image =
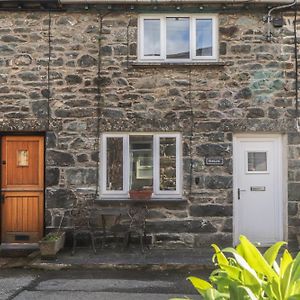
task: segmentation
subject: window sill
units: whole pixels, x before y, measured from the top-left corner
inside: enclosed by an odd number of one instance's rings
[[[154,62],[148,61],[150,62],[132,62],[131,65],[133,67],[185,67],[189,66],[194,67],[216,66],[225,66],[228,64],[225,62],[219,62],[213,61],[209,62]]]
[[[141,203],[150,204],[183,204],[187,203],[187,200],[182,198],[154,198],[147,200],[132,200],[128,198],[101,198],[97,200],[98,204],[124,204],[132,203],[135,204]]]

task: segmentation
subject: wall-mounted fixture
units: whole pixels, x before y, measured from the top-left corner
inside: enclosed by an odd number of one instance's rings
[[[279,17],[274,17],[272,21],[273,26],[276,28],[278,28],[283,27],[284,23],[283,25],[284,21],[283,23],[283,17],[281,16]]]
[[[294,0],[292,3],[284,5],[274,7],[269,9],[267,16],[264,16],[264,21],[267,22],[267,33],[266,37],[267,41],[271,41],[272,37],[271,26],[271,24],[273,21],[272,13],[275,11],[284,9],[289,8],[290,8],[296,4],[297,2],[297,0]],[[276,24],[276,21],[275,22]],[[274,23],[273,24],[274,26]]]

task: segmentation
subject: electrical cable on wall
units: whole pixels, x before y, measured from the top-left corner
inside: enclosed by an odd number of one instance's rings
[[[272,17],[272,13],[276,11],[290,8],[297,4],[297,1],[299,0],[293,0],[293,2],[291,3],[278,6],[276,6],[272,8],[268,11],[267,16],[264,17],[264,19],[267,23],[267,33],[266,38],[268,42],[270,42],[272,38],[271,27],[271,23],[273,18]]]
[[[126,56],[127,62],[127,72],[129,68],[129,55],[130,51],[129,46],[129,30],[131,22],[131,16],[129,16],[129,20],[127,26],[126,36],[127,40],[126,43],[127,41],[127,58]]]
[[[97,113],[96,115],[97,119],[96,138],[95,149],[98,155],[97,154],[96,165],[96,185],[95,198],[96,200],[99,194],[99,164],[100,156],[99,158],[100,150],[100,128],[101,108],[101,90],[100,83],[101,63],[101,43],[102,35],[103,17],[100,15],[98,15],[99,28],[98,45],[98,57],[97,84]]]
[[[294,47],[295,65],[295,106],[296,124],[298,132],[300,130],[299,117],[299,111],[298,86],[299,86],[298,81],[298,51],[297,32],[297,10],[298,12],[297,5],[295,6],[294,19],[294,43]]]
[[[189,191],[190,196],[192,193],[193,172],[194,165],[193,160],[193,153],[192,149],[193,145],[194,129],[194,112],[192,102],[192,72],[190,68],[189,71],[189,98],[188,96],[189,101],[191,118],[190,134],[189,139],[189,146],[190,152],[189,150],[190,158],[190,174]]]
[[[100,131],[102,113],[104,105],[104,99],[102,99],[101,82],[101,73],[102,59],[101,50],[102,44],[103,22],[103,18],[109,14],[111,13],[109,12],[105,13],[104,15],[98,14],[99,31],[98,42],[98,49],[97,82],[97,112],[96,116],[97,120],[96,131],[96,138],[95,149],[97,153],[96,168],[96,188],[95,195],[94,199],[97,199],[99,196],[99,189],[100,191],[99,182],[100,178],[99,176],[100,156],[99,158],[100,152]]]
[[[49,131],[50,125],[51,114],[50,107],[51,95],[50,91],[51,87],[50,74],[51,56],[52,55],[51,42],[51,27],[52,23],[51,16],[51,12],[49,9],[48,14],[48,55],[47,74],[47,121],[46,130]]]

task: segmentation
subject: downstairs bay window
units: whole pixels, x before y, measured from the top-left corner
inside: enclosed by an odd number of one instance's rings
[[[135,133],[126,134],[120,133],[106,133],[102,135],[101,148],[101,171],[100,175],[101,179],[101,198],[124,199],[128,198],[130,189],[153,189],[152,198],[179,198],[181,195],[181,178],[182,174],[181,167],[182,156],[181,151],[181,135],[177,133],[149,133],[145,134]]]

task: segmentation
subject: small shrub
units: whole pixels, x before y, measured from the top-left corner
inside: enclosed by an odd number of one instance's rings
[[[58,240],[61,236],[61,233],[53,232],[52,233],[48,233],[45,237],[43,237],[42,241],[54,241]]]
[[[276,261],[278,253],[282,246],[286,244],[285,242],[278,242],[273,245],[263,254],[244,236],[241,236],[239,245],[235,248],[226,248],[221,251],[216,244],[211,245],[216,250],[212,260],[218,268],[212,272],[208,282],[193,276],[187,278],[199,293],[205,300],[225,300],[229,299],[236,300],[262,300],[266,299],[275,300],[300,300],[300,251],[294,260],[290,253],[285,249],[279,261]],[[224,254],[230,254],[229,258]],[[180,300],[178,298],[171,300]]]

